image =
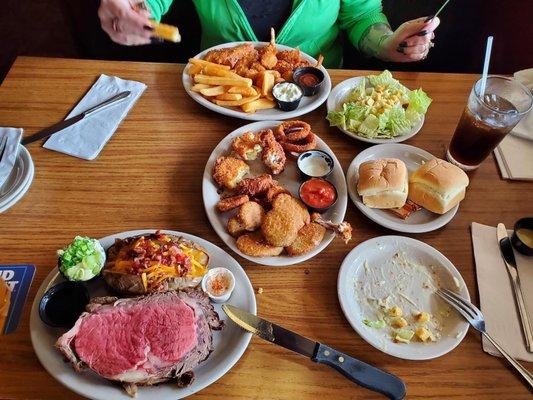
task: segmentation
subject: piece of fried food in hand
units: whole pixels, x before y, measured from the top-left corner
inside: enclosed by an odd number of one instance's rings
[[[276,256],[280,255],[283,250],[283,247],[277,246],[273,246],[267,243],[261,233],[262,232],[257,231],[257,232],[250,233],[239,236],[236,242],[237,248],[243,253],[250,256],[259,257],[265,257]]]
[[[267,213],[261,226],[261,231],[266,241],[271,245],[285,247],[293,243],[297,236],[298,232],[304,224],[303,223],[299,215],[286,210],[282,210],[272,209]]]
[[[217,185],[225,187],[228,189],[234,189],[237,185],[250,170],[249,166],[242,160],[232,157],[218,157],[213,166],[212,174],[213,178]]]
[[[216,205],[217,210],[220,212],[226,212],[234,209],[240,206],[249,201],[249,197],[246,195],[237,195],[223,198],[219,200],[219,201]]]
[[[308,210],[304,203],[290,194],[288,193],[281,193],[276,196],[272,202],[272,208],[278,210],[282,210],[289,213],[293,214],[299,217],[302,225],[300,227],[310,222],[310,215]]]
[[[269,188],[265,195],[265,199],[268,204],[271,204],[276,196],[282,193],[289,193],[287,189],[286,189],[280,185],[276,185]]]
[[[264,193],[272,186],[277,185],[277,181],[273,179],[270,174],[262,174],[258,176],[253,178],[247,178],[240,181],[236,188],[239,194],[246,194],[251,197],[255,197]]]
[[[233,217],[229,219],[226,227],[229,234],[234,237],[237,237],[246,232],[246,229],[237,217]]]
[[[327,230],[322,226],[314,222],[311,222],[300,229],[296,238],[293,243],[285,248],[285,249],[290,256],[296,256],[304,254],[309,252],[316,248],[322,241]]]
[[[270,169],[271,173],[275,175],[280,174],[284,169],[286,162],[286,157],[284,149],[281,145],[275,138],[272,130],[269,129],[261,134],[262,142],[263,146],[262,161],[265,166]]]
[[[258,229],[261,225],[265,217],[265,212],[262,206],[256,202],[250,201],[243,204],[239,209],[237,214],[237,218],[243,227],[248,231],[254,231]]]
[[[260,135],[253,132],[245,132],[244,134],[235,138],[232,143],[232,148],[239,156],[245,160],[255,160],[259,154],[262,150],[261,141]]]

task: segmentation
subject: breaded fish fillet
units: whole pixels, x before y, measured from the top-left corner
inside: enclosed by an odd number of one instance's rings
[[[308,210],[306,206],[298,199],[291,195],[287,193],[281,193],[276,196],[272,202],[273,209],[286,211],[288,213],[298,215],[301,219],[302,225],[310,223],[310,215]]]
[[[238,46],[227,48],[217,49],[209,51],[206,55],[204,60],[218,64],[229,65],[232,69],[239,60],[245,59],[249,62],[258,59],[258,51],[254,47],[253,43],[247,43]]]
[[[285,247],[291,245],[297,237],[298,232],[304,224],[300,216],[296,213],[286,210],[273,209],[267,213],[261,226],[261,231],[266,241],[271,245]]]
[[[296,238],[293,243],[285,248],[285,249],[290,256],[296,256],[304,254],[309,252],[316,248],[322,241],[327,230],[322,226],[314,222],[311,222],[300,229]]]
[[[250,256],[259,257],[263,257],[278,256],[283,251],[283,247],[273,246],[267,243],[261,233],[259,231],[255,232],[242,235],[237,239],[236,244],[238,249],[243,253]]]
[[[234,189],[237,185],[250,170],[249,166],[242,160],[232,157],[218,157],[213,166],[212,174],[213,178],[217,185],[225,187],[228,189]]]

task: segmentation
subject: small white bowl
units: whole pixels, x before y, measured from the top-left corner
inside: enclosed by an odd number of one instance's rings
[[[223,267],[216,267],[218,268],[209,269],[202,279],[201,286],[203,291],[208,294],[209,298],[216,303],[223,303],[228,301],[231,296],[233,291],[235,287],[235,278],[233,274],[230,270]],[[219,296],[213,294],[208,290],[207,285],[208,280],[212,277],[219,274],[223,274],[228,277],[230,282],[228,290],[223,294]]]

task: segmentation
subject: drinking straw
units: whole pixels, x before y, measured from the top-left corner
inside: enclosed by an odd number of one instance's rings
[[[490,61],[491,51],[493,40],[493,36],[489,36],[487,40],[486,50],[485,55],[484,64],[481,83],[480,90],[480,97],[483,97],[485,93],[488,70]]]

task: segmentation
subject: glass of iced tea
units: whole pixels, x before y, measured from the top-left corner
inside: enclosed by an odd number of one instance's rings
[[[533,98],[529,89],[514,79],[508,77],[492,75],[488,76],[484,95],[480,96],[481,79],[477,81],[472,89],[466,106],[453,136],[447,152],[447,160],[465,170],[471,170],[476,169],[523,117],[531,110],[533,103]]]

